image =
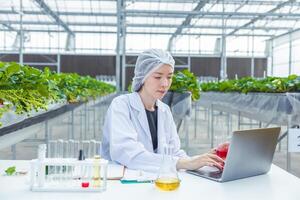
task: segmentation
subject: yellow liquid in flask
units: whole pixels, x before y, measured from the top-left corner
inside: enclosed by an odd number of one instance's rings
[[[159,178],[155,180],[155,185],[160,189],[165,191],[169,191],[176,190],[180,185],[180,180],[177,178]]]

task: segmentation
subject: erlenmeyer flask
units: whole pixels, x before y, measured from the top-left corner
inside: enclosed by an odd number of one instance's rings
[[[174,147],[170,145],[166,145],[164,148],[163,160],[161,165],[157,179],[155,181],[155,185],[160,189],[166,191],[171,191],[176,189],[180,186],[180,182],[176,168],[176,164],[173,157],[173,153]]]

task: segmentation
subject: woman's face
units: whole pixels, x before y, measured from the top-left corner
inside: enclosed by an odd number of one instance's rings
[[[172,83],[173,69],[170,65],[164,64],[151,74],[150,75],[145,81],[142,89],[149,95],[155,99],[162,99],[165,94],[166,94]]]

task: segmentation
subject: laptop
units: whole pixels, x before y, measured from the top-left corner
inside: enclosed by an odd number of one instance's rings
[[[273,128],[266,128],[246,130],[235,131],[232,136],[223,171],[218,170],[214,167],[203,167],[197,170],[187,170],[187,173],[193,174],[199,176],[212,180],[220,182],[225,182],[263,174],[267,173],[270,169],[272,162],[277,142],[280,132],[280,127]]]

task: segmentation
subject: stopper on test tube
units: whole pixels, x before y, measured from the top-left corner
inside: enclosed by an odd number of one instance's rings
[[[81,148],[79,151],[78,161],[79,160],[85,160],[85,157],[84,152]]]

